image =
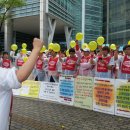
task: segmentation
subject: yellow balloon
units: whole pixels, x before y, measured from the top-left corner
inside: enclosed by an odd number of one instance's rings
[[[116,45],[115,44],[111,44],[110,47],[110,49],[115,50],[116,50]]]
[[[101,46],[105,41],[104,37],[101,36],[97,38],[97,42],[99,46],[100,45]]]
[[[87,43],[83,43],[82,45],[82,49],[89,48]]]
[[[130,41],[128,41],[128,45],[130,45]]]
[[[73,49],[76,45],[76,43],[73,39],[70,43],[70,45]]]
[[[41,53],[45,52],[46,48],[44,45],[43,46],[40,52]]]
[[[48,49],[52,50],[53,48],[53,43],[51,43],[48,45]]]
[[[56,43],[57,44],[53,44],[53,49],[51,49],[55,52],[59,52],[60,50],[60,45]]]
[[[22,51],[23,54],[26,54],[27,52],[27,50],[23,48]]]
[[[23,60],[25,63],[28,59],[28,57],[24,57]]]
[[[69,48],[66,52],[66,56],[69,56]]]
[[[90,50],[93,51],[97,49],[97,43],[95,41],[91,41],[88,46],[89,46]]]
[[[83,38],[83,33],[80,32],[76,34],[76,40],[82,40]]]
[[[25,49],[27,48],[27,44],[26,43],[22,43],[22,48]]]
[[[16,44],[12,44],[11,47],[12,50],[15,51],[19,48],[18,47]]]

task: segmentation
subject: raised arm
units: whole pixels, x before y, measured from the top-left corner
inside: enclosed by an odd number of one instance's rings
[[[27,62],[23,64],[23,65],[20,69],[16,71],[17,79],[18,77],[19,82],[22,82],[27,79],[30,74],[32,71],[34,67],[38,56],[41,49],[43,45],[43,43],[40,39],[34,38],[33,43],[33,48],[32,52],[27,61]]]

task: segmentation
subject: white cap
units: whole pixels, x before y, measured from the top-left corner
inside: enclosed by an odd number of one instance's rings
[[[83,51],[88,52],[90,52],[90,49],[89,48],[85,48],[84,50],[83,48]]]
[[[27,55],[31,55],[31,51],[27,51]]]

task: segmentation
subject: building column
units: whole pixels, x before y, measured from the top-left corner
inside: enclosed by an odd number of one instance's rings
[[[82,38],[82,43],[84,43],[85,35],[85,0],[82,0],[82,32],[84,35],[83,40]]]
[[[13,43],[13,20],[12,19],[8,19],[5,21],[4,30],[4,49],[5,51],[9,51],[12,43]]]
[[[64,27],[65,31],[65,34],[67,46],[67,50],[69,48],[71,39],[72,39],[71,36],[72,32],[72,28],[71,28],[67,26]]]
[[[46,13],[47,13],[48,7],[48,0],[40,0],[40,39],[43,40],[46,47],[48,46],[48,30],[49,32],[48,25],[49,27],[48,21],[48,17]]]
[[[56,20],[54,19],[50,19],[52,18],[48,17],[49,27],[49,34],[48,43],[52,43],[53,39],[56,26]]]

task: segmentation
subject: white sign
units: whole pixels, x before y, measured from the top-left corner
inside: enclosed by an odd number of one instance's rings
[[[59,97],[58,93],[59,87],[59,83],[44,82],[41,82],[40,90],[39,94],[39,98],[42,99],[54,101],[58,101],[58,97]]]

